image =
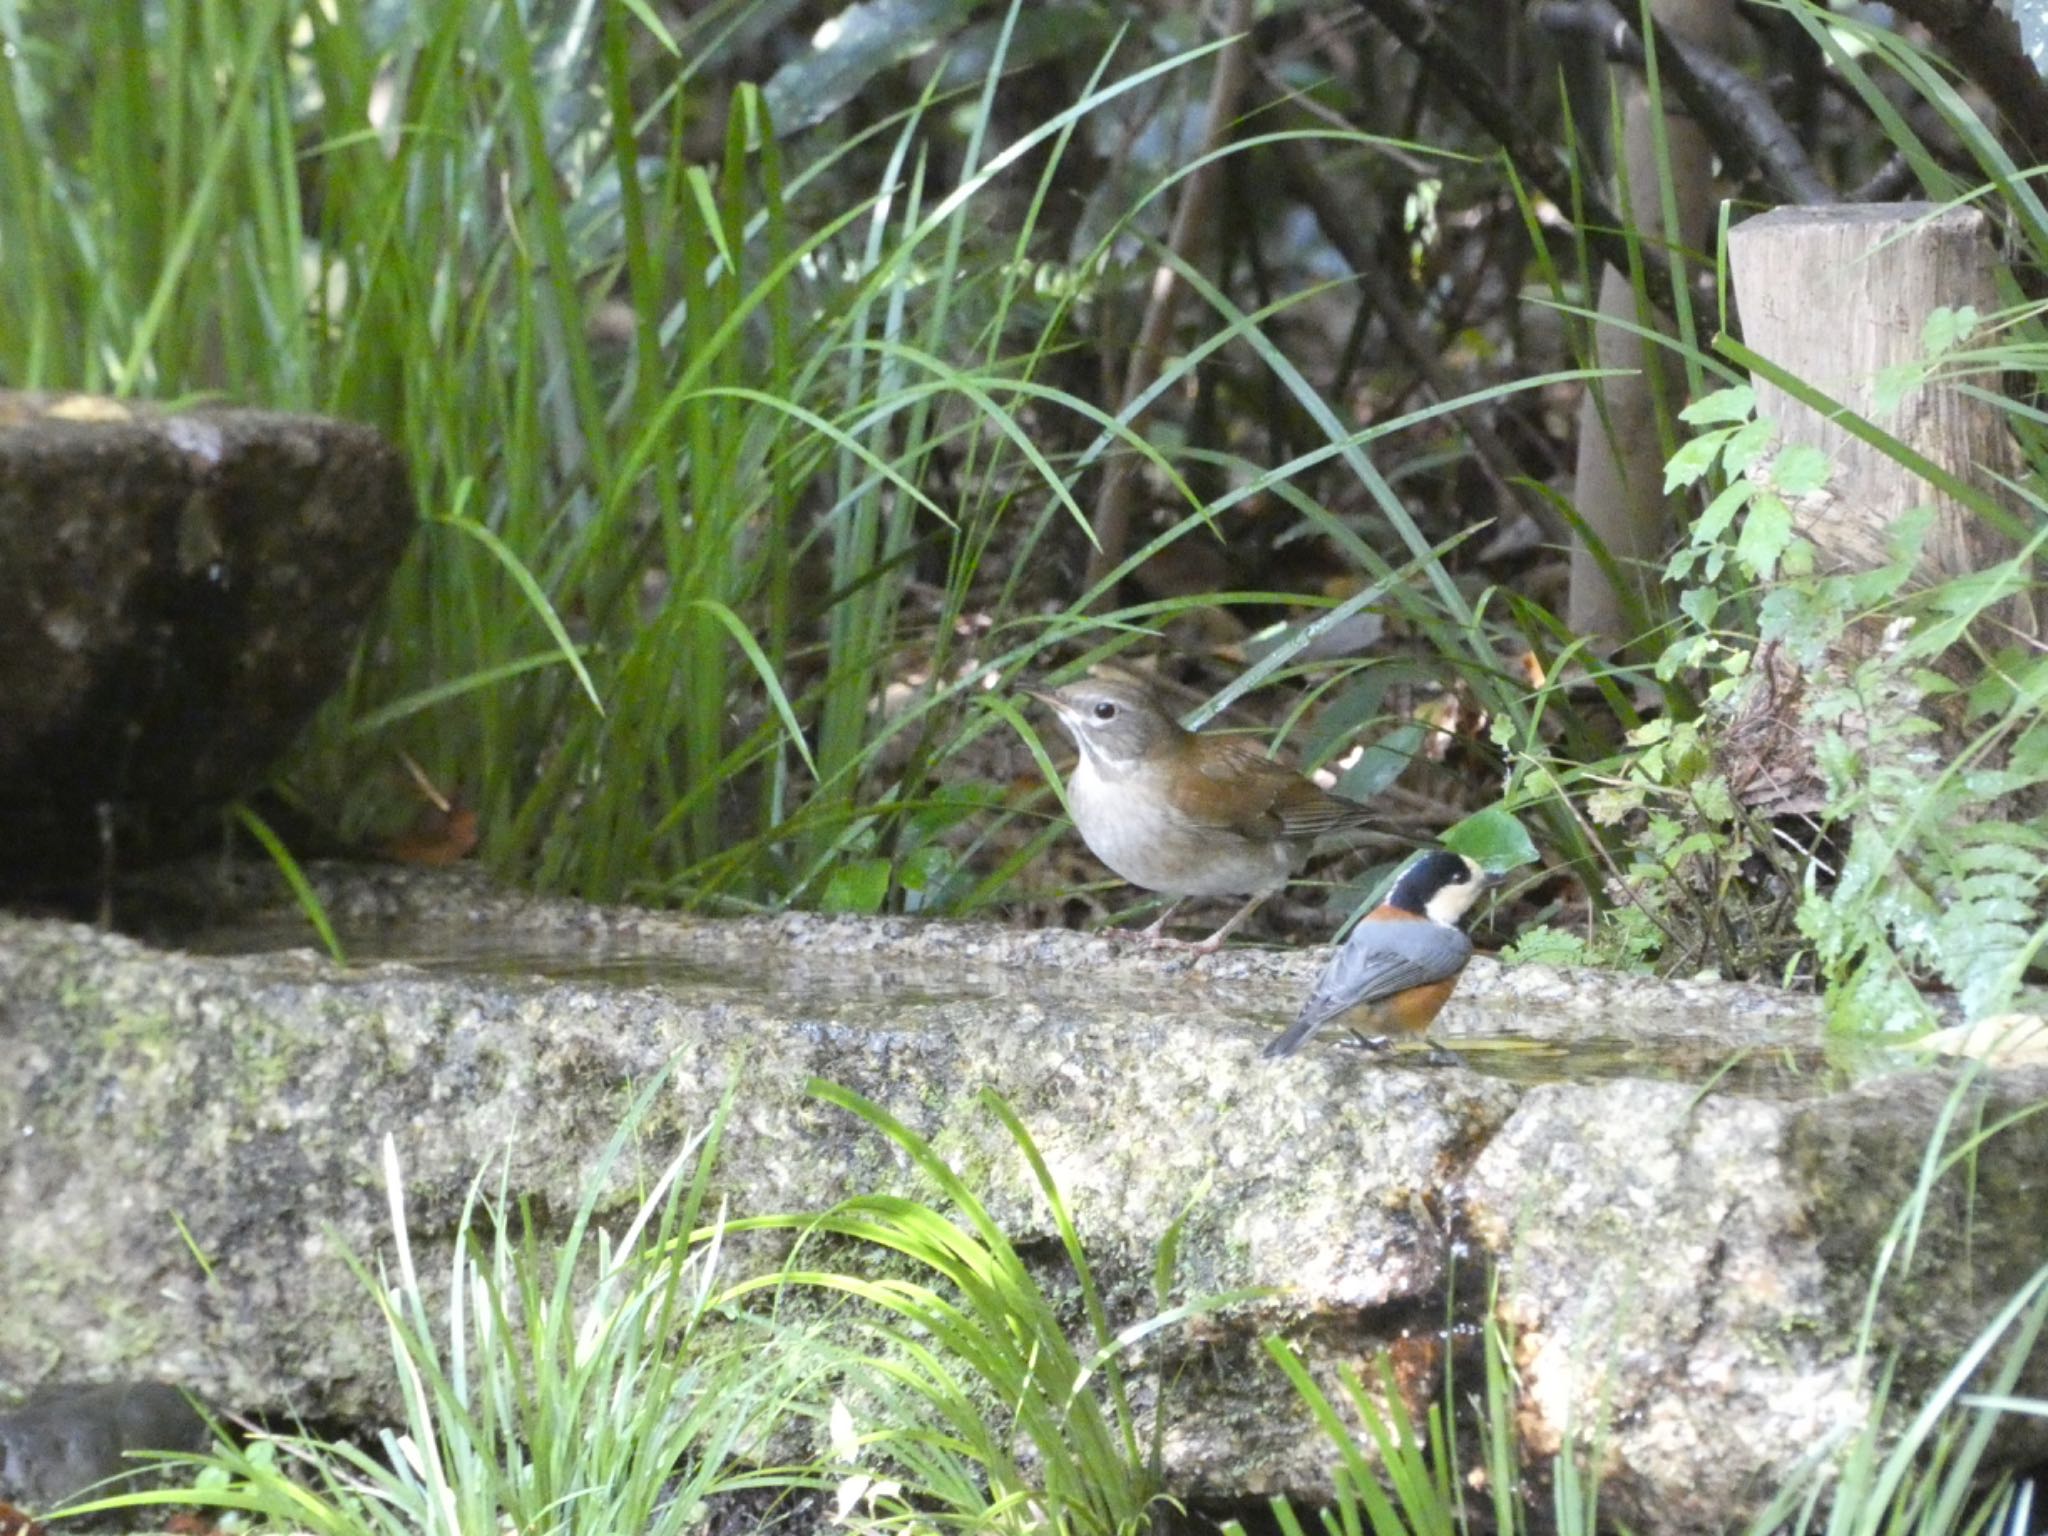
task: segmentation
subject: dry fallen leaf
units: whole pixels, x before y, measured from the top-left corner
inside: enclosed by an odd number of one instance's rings
[[[1979,1059],[1996,1066],[2024,1066],[2048,1063],[2048,1019],[2039,1015],[2008,1013],[1940,1030],[1912,1042],[1912,1048],[1933,1053]]]
[[[377,851],[391,861],[422,867],[441,868],[460,862],[476,848],[480,836],[476,812],[462,803],[459,793],[451,795],[442,793],[408,754],[399,754],[416,790],[426,804],[407,830],[378,844]]]

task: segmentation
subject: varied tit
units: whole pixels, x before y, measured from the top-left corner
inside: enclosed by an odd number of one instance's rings
[[[1081,751],[1067,784],[1067,802],[1077,828],[1090,851],[1125,881],[1176,898],[1143,933],[1155,941],[1181,898],[1246,894],[1246,904],[1196,949],[1215,951],[1258,905],[1285,885],[1297,860],[1319,835],[1368,826],[1370,813],[1356,802],[1330,794],[1241,737],[1197,734],[1184,728],[1144,683],[1128,676],[1098,676],[1050,690],[1022,690],[1052,708]]]
[[[1422,855],[1401,874],[1385,902],[1361,919],[1318,978],[1295,1023],[1263,1051],[1266,1057],[1284,1057],[1299,1051],[1325,1024],[1338,1019],[1376,1048],[1384,1048],[1391,1033],[1416,1035],[1426,1031],[1453,991],[1474,949],[1458,925],[1492,879],[1471,859],[1443,850]]]

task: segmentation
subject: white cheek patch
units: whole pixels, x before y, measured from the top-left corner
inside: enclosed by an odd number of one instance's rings
[[[1481,882],[1475,878],[1465,882],[1444,887],[1424,905],[1426,916],[1437,923],[1455,926],[1477,900],[1482,888]]]

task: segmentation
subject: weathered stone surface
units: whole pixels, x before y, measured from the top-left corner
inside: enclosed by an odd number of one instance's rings
[[[1478,1159],[1464,1189],[1466,1214],[1481,1245],[1502,1260],[1499,1308],[1518,1338],[1523,1433],[1539,1452],[1554,1454],[1570,1429],[1610,1421],[1606,1447],[1614,1513],[1638,1528],[1720,1529],[1809,1455],[1867,1417],[1874,1369],[1853,1347],[1887,1231],[1907,1200],[1950,1093],[1964,1094],[1959,1132],[2048,1097],[2048,1072],[2035,1069],[1966,1083],[1957,1071],[1899,1073],[1840,1092],[1792,1100],[1707,1095],[1685,1084],[1550,1085],[1533,1088]],[[1935,1186],[1910,1277],[1895,1276],[1875,1311],[1877,1353],[1897,1359],[1896,1400],[1914,1405],[1958,1359],[1987,1318],[2045,1259],[2041,1218],[2048,1209],[2048,1130],[2037,1117],[1987,1149],[1974,1197],[1961,1170]]]
[[[1429,1385],[1432,1335],[1454,1303],[1475,1318],[1491,1256],[1524,1360],[1523,1432],[1540,1449],[1590,1425],[1606,1391],[1610,1503],[1643,1530],[1724,1529],[1828,1433],[1863,1422],[1879,1371],[1850,1350],[1874,1258],[1959,1072],[1898,1074],[1847,1092],[1817,1062],[1812,1007],[1758,990],[1475,968],[1443,1023],[1474,1069],[1375,1059],[1336,1043],[1280,1065],[1257,1058],[1322,959],[1320,951],[1228,953],[1200,963],[1073,934],[799,917],[720,923],[499,896],[474,882],[329,872],[323,886],[346,928],[382,917],[434,968],[375,963],[345,972],[302,951],[222,959],[156,950],[77,927],[0,918],[0,1201],[21,1306],[0,1310],[0,1389],[25,1389],[46,1374],[161,1375],[234,1407],[344,1417],[388,1414],[394,1392],[377,1317],[336,1253],[384,1251],[379,1138],[396,1137],[421,1271],[440,1268],[471,1177],[503,1154],[511,1191],[563,1219],[638,1081],[674,1063],[640,1153],[662,1158],[740,1082],[718,1176],[734,1214],[819,1208],[853,1191],[917,1186],[881,1138],[804,1091],[814,1074],[862,1092],[935,1139],[1029,1253],[1055,1253],[1058,1239],[1014,1149],[974,1096],[992,1087],[1016,1106],[1064,1190],[1120,1318],[1147,1315],[1155,1245],[1184,1209],[1183,1292],[1269,1284],[1283,1292],[1160,1340],[1180,1381],[1165,1450],[1177,1486],[1213,1496],[1324,1490],[1332,1458],[1257,1345],[1281,1332],[1325,1375],[1393,1346]],[[1989,1315],[2039,1256],[2048,1116],[2033,1116],[1979,1149],[1971,1184],[1939,1184],[1905,1300],[1879,1304],[1879,1336],[1921,1344],[1907,1370],[1920,1383]],[[1803,1071],[1672,1083],[1658,1072],[1710,1073],[1737,1038],[1806,1056]],[[2048,1075],[2012,1073],[1966,1090],[1986,1113],[2048,1091]],[[1542,1083],[1585,1059],[1612,1077]],[[623,1200],[645,1165],[616,1173]],[[212,1267],[203,1274],[172,1214]]]
[[[149,1467],[132,1453],[199,1450],[208,1442],[204,1422],[184,1393],[166,1383],[142,1382],[45,1389],[14,1411],[0,1413],[0,1500],[34,1509],[49,1509],[117,1476],[133,1480]]]
[[[416,518],[400,455],[370,428],[316,417],[236,410],[165,414],[112,400],[0,393],[0,824],[7,828],[0,889],[40,890],[100,869],[106,845],[119,868],[186,847],[221,803],[252,788],[341,676],[362,620],[387,585]]]

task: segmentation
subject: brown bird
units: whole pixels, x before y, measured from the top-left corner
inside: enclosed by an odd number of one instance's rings
[[[1371,825],[1366,807],[1328,792],[1239,737],[1199,735],[1182,727],[1144,682],[1124,676],[1091,676],[1052,690],[1022,690],[1052,708],[1081,751],[1067,784],[1067,800],[1074,822],[1088,848],[1121,878],[1176,898],[1142,934],[1155,941],[1180,900],[1192,896],[1249,895],[1247,903],[1196,949],[1212,953],[1262,902],[1285,885],[1298,859],[1319,835]]]

